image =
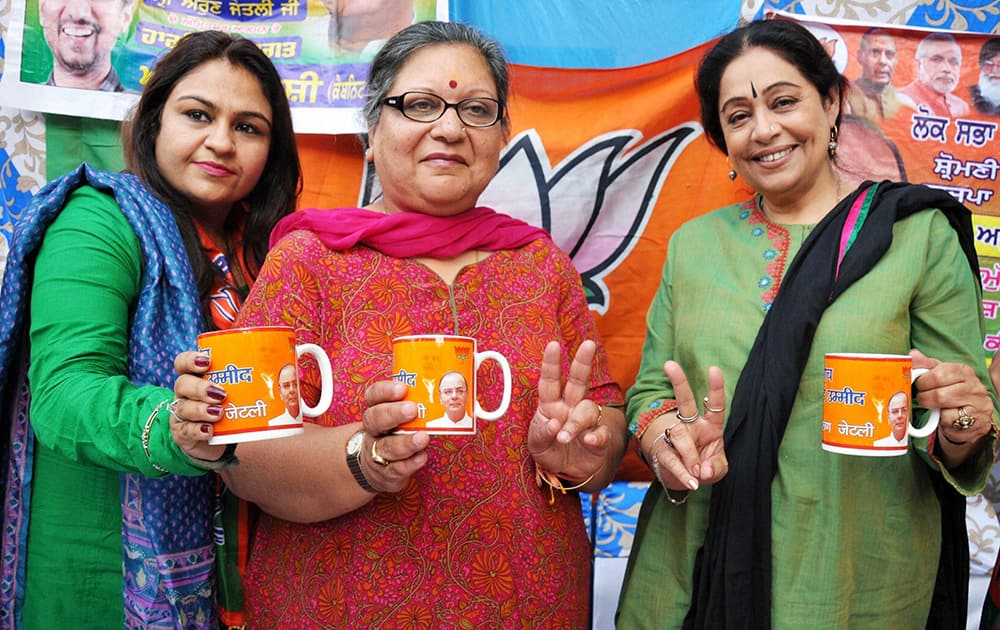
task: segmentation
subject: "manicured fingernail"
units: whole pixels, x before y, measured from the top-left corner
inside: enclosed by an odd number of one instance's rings
[[[209,397],[215,400],[221,401],[226,398],[226,392],[221,388],[213,385],[208,387],[207,393]]]
[[[222,407],[218,405],[211,405],[206,408],[206,411],[209,415],[219,417],[222,413]]]
[[[210,425],[206,424],[201,424],[200,427],[200,431],[204,434],[208,434],[212,431]]]
[[[201,367],[208,367],[210,364],[210,358],[204,355],[200,355],[195,357],[194,361],[196,366]]]
[[[699,484],[697,480],[693,478],[688,481],[688,485],[691,489],[693,491],[698,489],[699,488]]]

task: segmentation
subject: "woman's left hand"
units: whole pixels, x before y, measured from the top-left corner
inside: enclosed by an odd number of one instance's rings
[[[917,389],[917,401],[924,409],[941,408],[941,415],[938,431],[941,445],[963,446],[967,456],[971,451],[970,447],[990,432],[994,419],[993,403],[986,387],[977,376],[973,368],[967,365],[955,363],[946,363],[933,359],[914,349],[910,351],[914,368],[928,368],[928,372],[918,377],[915,382]],[[964,411],[965,416],[975,418],[975,422],[963,429],[956,425]],[[955,466],[960,461],[948,463]]]
[[[560,347],[558,342],[551,342],[545,347],[538,385],[539,405],[529,426],[528,450],[538,466],[568,479],[583,480],[595,475],[607,461],[610,436],[609,428],[602,424],[602,408],[596,403],[585,398],[589,390],[590,375],[597,347],[593,341],[588,340],[581,344],[571,365],[565,387],[561,385]]]

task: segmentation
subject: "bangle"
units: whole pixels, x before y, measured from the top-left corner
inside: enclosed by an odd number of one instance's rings
[[[643,427],[641,433],[636,435],[636,449],[643,462],[649,465],[649,462],[646,458],[643,452],[641,442],[641,437],[657,419],[677,410],[675,403],[672,407],[652,417]],[[651,444],[650,451],[660,437],[665,437],[665,433],[663,436],[657,436]]]
[[[149,448],[149,443],[151,428],[158,414],[164,406],[168,404],[168,400],[163,400],[157,405],[147,419],[141,434],[141,442],[146,458],[155,470],[165,473],[169,473],[169,470],[160,466],[152,461],[151,454]]]

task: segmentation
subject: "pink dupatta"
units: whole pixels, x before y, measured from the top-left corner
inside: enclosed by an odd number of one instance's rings
[[[342,251],[360,244],[396,258],[424,256],[446,260],[475,249],[490,251],[518,248],[540,238],[550,238],[546,231],[486,207],[476,207],[454,216],[441,217],[414,212],[403,212],[387,215],[361,208],[307,209],[295,212],[278,222],[270,237],[270,247],[274,246],[282,237],[295,230],[306,230],[314,233],[330,249]]]

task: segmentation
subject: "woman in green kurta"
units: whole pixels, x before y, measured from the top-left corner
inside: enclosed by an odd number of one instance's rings
[[[291,116],[281,79],[271,62],[252,41],[216,31],[187,34],[157,64],[123,133],[127,173],[108,173],[83,165],[44,187],[16,226],[0,299],[0,395],[5,442],[3,557],[0,585],[0,628],[217,628],[213,581],[215,478],[205,474],[236,462],[231,452],[204,444],[212,424],[192,425],[194,435],[176,436],[170,428],[186,410],[174,404],[175,356],[193,347],[200,331],[231,326],[241,297],[264,260],[270,228],[293,209],[301,180]],[[224,393],[217,389],[206,414],[218,418]]]
[[[640,375],[628,395],[628,413],[640,452],[657,477],[644,502],[619,604],[618,627],[695,628],[916,628],[959,619],[961,592],[948,599],[952,618],[930,608],[935,588],[963,580],[942,557],[942,540],[955,541],[954,523],[963,523],[961,497],[981,490],[993,460],[995,402],[983,362],[980,296],[968,212],[948,196],[923,187],[869,181],[849,194],[833,169],[841,97],[846,83],[818,42],[802,26],[786,21],[754,22],[724,37],[702,62],[697,82],[706,133],[729,157],[733,170],[759,193],[754,199],[690,220],[672,236],[660,286],[649,310]],[[928,438],[911,440],[911,452],[904,457],[853,457],[821,450],[824,352],[904,353],[922,351],[914,361],[933,369],[917,381],[919,404],[943,408],[940,428]],[[960,415],[977,419],[963,430]]]

